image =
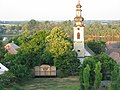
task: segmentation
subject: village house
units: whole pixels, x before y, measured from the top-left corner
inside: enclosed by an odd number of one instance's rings
[[[110,42],[106,42],[106,53],[117,62],[118,65],[120,65],[120,42],[114,41],[108,41]]]

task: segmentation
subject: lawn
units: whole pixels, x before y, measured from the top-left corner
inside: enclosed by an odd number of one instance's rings
[[[79,86],[79,77],[77,76],[70,76],[72,77],[60,78],[35,78],[31,80],[28,82],[22,83],[21,86],[22,87],[26,90],[78,90]]]

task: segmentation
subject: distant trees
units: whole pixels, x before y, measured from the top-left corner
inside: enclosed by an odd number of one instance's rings
[[[51,30],[55,27],[61,27],[62,30],[66,33],[72,38],[73,38],[73,30],[74,22],[70,20],[66,21],[59,22],[55,21],[57,22],[53,21],[42,21],[40,22],[33,19],[28,22],[19,23],[13,22],[16,24],[11,23],[11,24],[0,25],[0,33],[9,34],[21,34],[21,33],[25,31],[23,30],[29,30],[33,32],[37,31],[38,30]],[[100,22],[86,23],[85,28],[86,28],[85,31],[85,36],[89,37],[93,37],[94,38],[93,36],[97,37],[102,36],[107,36],[112,37],[116,36],[114,37],[119,37],[120,33],[120,26],[119,21],[114,22],[114,20],[112,24],[112,22],[108,23]],[[107,38],[110,39],[112,38]]]

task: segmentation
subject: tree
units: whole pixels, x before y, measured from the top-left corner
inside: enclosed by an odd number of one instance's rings
[[[57,27],[53,28],[49,35],[46,37],[47,45],[47,47],[48,51],[52,53],[53,57],[55,57],[55,58],[61,55],[62,55],[67,51],[72,49],[72,45],[71,44],[68,40],[68,38],[67,34],[64,33],[61,29],[62,28],[58,28]]]
[[[120,86],[120,71],[119,66],[114,66],[114,69],[111,74],[111,86],[110,84],[111,90],[119,90]]]
[[[80,90],[83,90],[84,87],[83,82],[84,82],[83,79],[83,71],[84,67],[83,69],[82,65],[80,65],[79,76],[80,86]]]
[[[90,72],[90,68],[88,64],[87,65],[84,69],[83,72],[83,78],[85,90],[89,90],[89,86],[90,86],[89,82]]]
[[[100,61],[101,63],[101,67],[102,79],[105,80],[110,80],[111,73],[114,69],[115,68],[113,67],[117,65],[116,61],[112,59],[112,58],[107,55],[109,54],[104,53],[100,53],[102,54],[99,54],[95,56],[93,56],[96,61]]]
[[[16,39],[16,42],[18,42],[20,46],[20,49],[19,49],[17,54],[13,55],[7,53],[6,55],[5,53],[5,58],[1,61],[4,62],[9,61],[10,63],[10,72],[11,72],[16,76],[19,81],[22,80],[28,79],[29,75],[31,75],[30,72],[31,74],[31,69],[33,69],[33,67],[39,65],[43,64],[42,58],[43,58],[42,56],[45,52],[44,51],[46,47],[46,44],[45,39],[48,33],[45,31],[39,31],[35,32],[34,34],[31,34],[29,31],[28,34],[23,34],[23,37],[22,35]],[[47,55],[46,56],[47,58]]]
[[[94,86],[95,90],[98,90],[102,79],[101,69],[101,65],[100,61],[96,63],[94,73],[95,71],[95,77]]]
[[[80,62],[78,58],[77,60],[77,56],[76,52],[69,50],[70,51],[66,51],[63,55],[57,56],[59,57],[54,58],[55,65],[57,68],[59,70],[64,73],[65,76],[74,75],[78,75],[79,71]]]
[[[89,65],[90,69],[90,75],[89,79],[90,83],[90,86],[93,86],[94,85],[95,75],[94,69],[95,69],[96,60],[91,56],[92,57],[85,58],[85,59],[82,66],[84,68],[87,66],[85,65]]]
[[[105,42],[101,41],[96,41],[92,40],[94,41],[88,41],[87,44],[90,49],[96,54],[101,54],[99,53],[104,52],[106,44],[105,46]]]
[[[78,70],[79,72],[78,68],[80,64],[80,62],[77,58],[77,54],[73,51],[72,50],[72,43],[71,45],[70,40],[66,33],[62,32],[64,31],[60,29],[62,28],[58,28],[57,27],[53,28],[49,35],[46,37],[47,45],[46,50],[50,52],[52,54],[54,62],[54,64],[57,68],[59,70],[65,74],[66,76],[71,75],[73,75],[77,73],[78,75]]]
[[[29,21],[28,24],[27,29],[30,30],[36,29],[37,25],[38,27],[39,22],[33,19]]]

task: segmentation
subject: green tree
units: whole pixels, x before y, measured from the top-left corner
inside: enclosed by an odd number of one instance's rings
[[[116,61],[112,59],[112,58],[107,55],[109,54],[103,53],[100,54],[95,56],[93,56],[96,61],[100,61],[101,63],[101,67],[102,79],[105,80],[109,80],[111,75],[111,73],[114,69],[114,66],[117,65]]]
[[[94,85],[95,75],[94,69],[95,69],[96,60],[92,57],[87,57],[89,58],[85,58],[85,59],[82,66],[84,68],[87,66],[85,65],[89,65],[90,69],[90,75],[89,79],[90,83],[90,86],[93,86]]]
[[[55,65],[57,68],[59,70],[64,73],[65,76],[72,75],[78,75],[79,71],[80,62],[78,58],[77,60],[77,56],[76,52],[69,50],[70,51],[66,51],[63,55],[61,55],[56,58],[54,58]]]
[[[90,72],[90,68],[88,64],[87,65],[84,69],[83,72],[83,77],[85,90],[89,90],[89,86],[90,86],[89,82]]]
[[[72,49],[72,45],[71,44],[68,40],[68,38],[67,34],[64,33],[62,29],[61,31],[61,29],[56,27],[57,28],[53,28],[49,35],[48,35],[46,39],[47,43],[47,47],[48,51],[52,53],[53,57],[55,57],[55,58],[61,55],[62,55],[67,51]]]
[[[82,65],[80,65],[79,76],[80,86],[80,90],[83,90],[84,86],[83,85],[83,69]]]
[[[111,90],[119,90],[120,86],[120,71],[119,66],[114,66],[114,69],[111,74],[111,86],[110,84]]]
[[[95,90],[98,90],[99,89],[102,78],[101,69],[101,63],[99,62],[97,62],[95,68],[94,73],[95,71],[95,77],[94,86]]]
[[[105,46],[105,42],[101,41],[93,41],[95,40],[87,42],[88,47],[96,54],[101,54],[99,53],[104,52],[106,44]]]

